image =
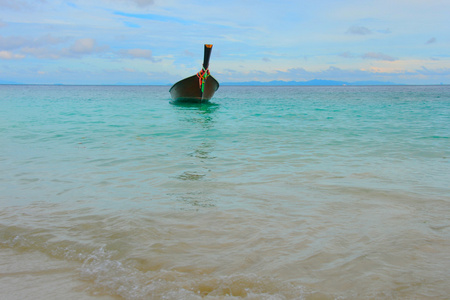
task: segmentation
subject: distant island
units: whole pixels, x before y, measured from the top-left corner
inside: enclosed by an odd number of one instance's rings
[[[391,82],[375,81],[363,81],[349,82],[341,81],[327,80],[313,79],[315,80],[303,81],[281,81],[279,80],[275,81],[263,82],[259,81],[239,82],[225,82],[221,85],[245,86],[245,85],[250,86],[311,86],[343,86],[347,85],[351,86],[374,85],[404,85]]]

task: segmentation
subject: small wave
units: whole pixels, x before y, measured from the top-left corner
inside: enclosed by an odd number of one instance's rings
[[[284,299],[305,299],[306,294],[303,287],[279,280],[270,276],[262,277],[252,274],[237,274],[225,276],[216,276],[212,274],[204,274],[195,270],[184,272],[173,270],[159,270],[143,272],[125,263],[112,259],[112,254],[102,247],[94,252],[85,260],[81,269],[81,278],[93,283],[91,292],[98,293],[107,293],[111,295],[135,300],[142,299],[265,299],[269,300]]]
[[[79,271],[79,279],[87,283],[86,292],[92,295],[109,295],[131,300],[148,299],[264,299],[270,300],[287,299],[305,299],[304,287],[294,283],[287,282],[272,276],[259,276],[253,273],[217,274],[217,269],[204,269],[194,266],[183,268],[174,266],[167,268],[157,262],[150,263],[146,261],[142,262],[123,255],[117,250],[109,250],[106,245],[100,247],[67,240],[60,240],[54,235],[44,230],[40,233],[25,228],[8,226],[0,230],[2,239],[0,243],[0,248],[9,248],[24,253],[40,252],[52,258],[63,261],[80,264]],[[142,267],[142,263],[154,265],[152,268]]]

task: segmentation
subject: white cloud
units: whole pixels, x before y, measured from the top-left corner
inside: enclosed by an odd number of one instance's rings
[[[369,52],[362,55],[362,58],[367,59],[379,60],[386,61],[393,61],[397,60],[397,59],[393,57],[386,54],[381,53]]]
[[[78,39],[69,47],[64,48],[60,49],[52,47],[52,43],[57,44],[61,40],[54,38],[46,36],[31,43],[26,43],[32,46],[28,46],[22,47],[21,51],[34,57],[40,59],[50,59],[73,58],[80,58],[84,56],[104,52],[108,50],[110,46],[99,46],[95,40],[91,38],[84,38]]]
[[[135,6],[139,8],[147,8],[154,5],[156,1],[152,0],[105,0],[105,2],[109,3],[113,3],[122,4],[128,6],[133,5],[131,6]]]
[[[353,58],[356,56],[350,52],[347,51],[339,54],[340,57],[349,58]]]
[[[24,47],[21,51],[34,57],[40,59],[57,59],[61,58],[62,55],[61,55],[60,51],[56,51],[52,49],[48,49],[41,47]]]
[[[19,49],[26,47],[37,47],[55,45],[63,42],[65,39],[55,37],[50,34],[48,34],[34,39],[17,36],[12,36],[4,37],[0,35],[0,49],[7,50]]]
[[[432,44],[437,42],[436,38],[434,37],[430,38],[426,43],[427,44]]]
[[[74,57],[79,58],[83,56],[88,55],[104,52],[109,49],[109,46],[98,46],[96,40],[91,38],[80,38],[75,41],[69,48],[65,48],[56,52],[62,57]]]
[[[123,57],[132,58],[141,58],[153,60],[153,58],[151,50],[145,49],[129,49],[125,50],[121,50],[120,53]]]
[[[131,1],[135,3],[139,6],[142,7],[146,7],[150,6],[154,4],[154,0],[133,0]]]
[[[431,76],[450,76],[450,68],[443,68],[433,69],[429,69],[424,66],[422,66],[422,68],[415,71],[418,73],[422,75]]]
[[[367,35],[372,34],[372,31],[369,29],[363,26],[351,26],[347,31],[347,33],[357,35]]]
[[[25,58],[25,55],[19,54],[15,54],[9,51],[0,51],[0,59],[8,60],[17,59],[21,59]]]
[[[21,10],[28,10],[36,8],[36,4],[43,3],[45,3],[45,0],[0,0],[0,7],[7,9],[16,10],[20,11]]]
[[[349,59],[356,58],[361,58],[371,60],[390,61],[395,61],[398,59],[389,55],[377,52],[368,52],[359,56],[348,51],[346,52],[340,53],[338,56],[345,58],[351,58]]]
[[[96,42],[94,39],[90,38],[83,38],[75,41],[75,42],[69,49],[70,52],[76,54],[89,54],[97,51]]]
[[[0,35],[0,49],[5,50],[11,50],[20,48],[29,44],[29,41],[26,39],[22,37],[11,36],[9,37],[4,37]]]

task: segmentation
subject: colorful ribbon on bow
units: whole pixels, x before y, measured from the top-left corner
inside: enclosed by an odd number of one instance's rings
[[[204,91],[204,87],[206,79],[210,76],[210,74],[209,69],[206,69],[206,71],[203,67],[201,71],[197,73],[197,77],[199,78],[199,87],[201,88],[202,94]]]

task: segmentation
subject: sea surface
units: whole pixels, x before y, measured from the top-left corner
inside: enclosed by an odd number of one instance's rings
[[[186,105],[170,103],[169,86],[49,86],[1,85],[0,90],[0,299],[450,299],[450,86],[231,87],[222,85],[209,104]]]

